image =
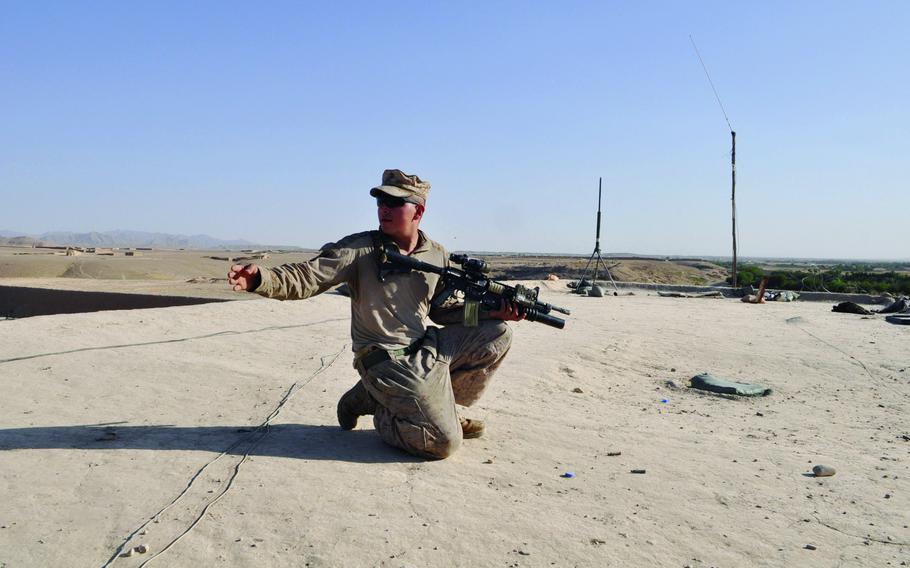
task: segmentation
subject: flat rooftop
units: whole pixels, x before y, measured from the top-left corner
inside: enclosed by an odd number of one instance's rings
[[[245,301],[32,317],[0,322],[0,483],[4,504],[0,512],[0,566],[138,566],[155,555],[149,566],[846,566],[900,565],[910,549],[910,421],[906,410],[910,389],[910,326],[889,325],[882,318],[833,313],[825,303],[744,304],[733,299],[665,298],[641,291],[632,296],[593,298],[570,295],[562,282],[540,283],[544,300],[573,309],[564,331],[525,321],[514,326],[514,345],[487,394],[466,414],[486,420],[488,432],[445,461],[423,462],[382,444],[367,418],[351,433],[336,426],[335,402],[358,378],[351,366],[348,299],[334,293],[299,302]],[[770,396],[743,400],[687,389],[688,378],[705,371],[727,379],[764,384],[774,390]],[[835,467],[833,478],[811,477],[815,463]],[[117,556],[140,543],[149,545],[147,554]]]

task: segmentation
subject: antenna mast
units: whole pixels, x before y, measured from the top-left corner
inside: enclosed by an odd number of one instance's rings
[[[599,177],[598,192],[598,209],[597,214],[596,233],[595,252],[599,254],[600,252],[600,237],[601,219],[602,215],[601,211],[602,191],[602,178]]]
[[[595,248],[585,267],[583,274],[576,287],[576,293],[585,293],[587,290],[594,291],[597,280],[598,272],[598,267],[602,267],[613,286],[614,290],[618,292],[618,288],[609,271],[601,255],[600,240],[600,234],[602,214],[601,210],[602,196],[602,178],[599,178],[598,187],[598,208],[597,212]],[[587,273],[593,261],[593,277],[589,284],[586,280]]]
[[[731,155],[731,177],[732,187],[731,191],[732,211],[732,234],[733,254],[732,265],[733,277],[732,284],[735,289],[737,286],[737,243],[736,220],[736,204],[735,200],[736,188],[736,133],[731,129],[732,146]]]
[[[732,284],[734,288],[737,287],[737,246],[736,213],[735,195],[736,187],[736,168],[735,164],[736,152],[736,134],[730,122],[724,107],[711,79],[706,66],[691,35],[690,40],[703,69],[721,110],[728,127],[729,127],[732,140],[731,161],[731,172],[732,186],[731,191],[732,213],[732,242],[733,246],[732,269]]]

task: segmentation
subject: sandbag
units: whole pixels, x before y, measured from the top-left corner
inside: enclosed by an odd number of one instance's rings
[[[908,309],[909,305],[906,297],[901,297],[896,300],[886,307],[877,312],[881,314],[886,314],[902,312]]]
[[[863,315],[872,315],[872,312],[853,302],[842,302],[832,307],[832,312],[849,313]]]
[[[691,388],[724,394],[729,394],[743,396],[766,396],[772,393],[772,389],[758,384],[753,384],[741,383],[715,377],[709,373],[701,373],[692,378],[690,384]]]

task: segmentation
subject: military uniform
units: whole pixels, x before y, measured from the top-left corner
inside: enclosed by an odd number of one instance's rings
[[[477,327],[466,327],[460,321],[460,307],[432,309],[431,300],[442,289],[439,275],[417,271],[384,271],[379,260],[384,246],[395,246],[392,240],[377,230],[351,235],[325,247],[317,257],[307,262],[260,270],[261,282],[254,292],[267,297],[281,299],[303,299],[323,292],[341,283],[348,284],[351,300],[351,334],[356,355],[354,365],[360,375],[362,384],[375,402],[374,425],[384,441],[418,456],[433,458],[445,458],[459,447],[463,434],[455,404],[470,406],[479,398],[508,351],[511,343],[511,330],[504,321],[483,319]],[[446,266],[449,257],[443,247],[419,232],[418,244],[410,257],[439,266]],[[450,325],[437,328],[430,321]]]

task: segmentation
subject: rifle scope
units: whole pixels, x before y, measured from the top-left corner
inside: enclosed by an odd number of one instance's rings
[[[484,260],[472,257],[465,254],[450,253],[449,260],[454,263],[461,265],[464,270],[469,272],[485,274],[489,272],[490,269],[488,264]]]

